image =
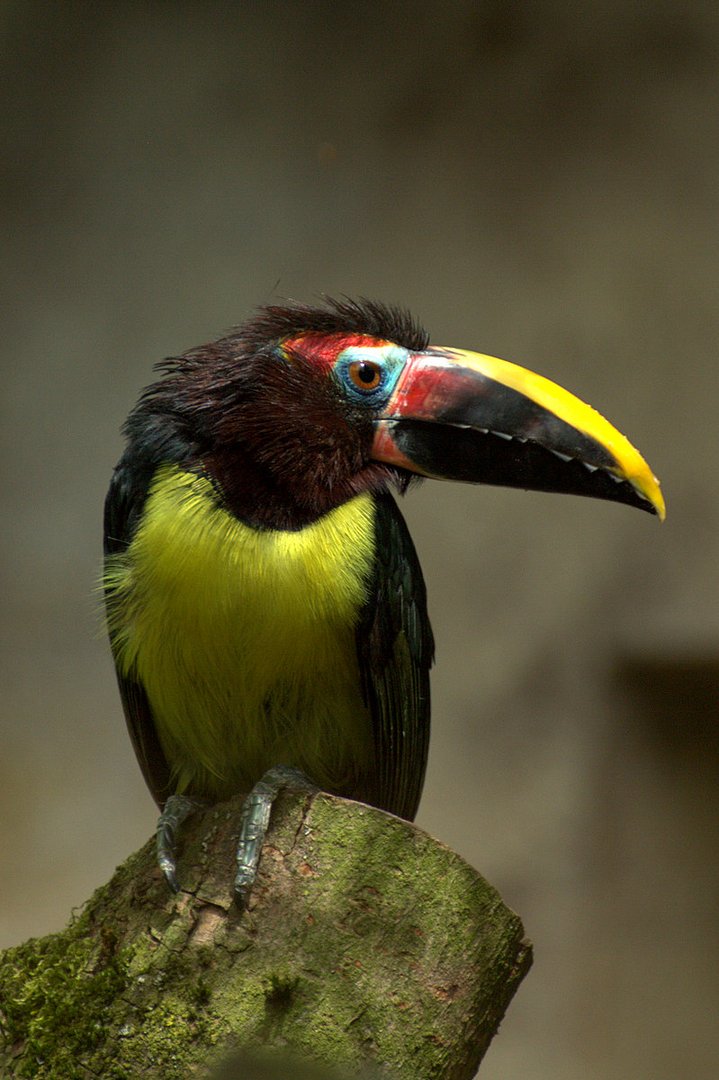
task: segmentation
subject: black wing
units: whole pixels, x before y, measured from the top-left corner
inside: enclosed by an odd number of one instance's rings
[[[374,771],[372,779],[372,803],[408,820],[414,820],[422,791],[428,752],[430,725],[429,670],[433,660],[434,644],[426,607],[426,589],[416,552],[405,522],[393,498],[388,493],[376,497],[376,567],[367,604],[357,631],[357,648],[365,701],[371,711],[374,743]]]
[[[146,783],[158,805],[162,806],[170,793],[170,769],[159,742],[150,706],[144,688],[140,683],[122,675],[115,666],[126,721],[135,752]],[[122,555],[131,541],[141,515],[152,474],[152,468],[137,467],[126,455],[115,469],[105,503],[104,526],[104,545],[105,561]],[[113,639],[112,618],[109,618],[110,642],[114,657],[116,657],[116,645]],[[106,592],[106,605],[110,597]]]

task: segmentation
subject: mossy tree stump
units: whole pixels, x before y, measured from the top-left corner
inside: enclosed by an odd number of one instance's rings
[[[410,824],[369,807],[324,795],[286,795],[277,802],[254,890],[244,913],[233,904],[231,889],[240,799],[219,805],[186,822],[177,867],[183,891],[172,897],[156,867],[152,842],[130,858],[92,898],[66,931],[10,949],[0,957],[0,1075],[11,1077],[183,1078],[207,1075],[229,1046],[286,1046],[323,1062],[348,1066],[373,1064],[399,1080],[464,1080],[472,1076],[532,958],[520,922],[491,887],[458,856]]]

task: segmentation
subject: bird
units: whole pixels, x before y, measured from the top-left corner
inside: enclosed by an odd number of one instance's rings
[[[405,308],[344,296],[310,305],[292,301],[264,306],[225,336],[162,362],[125,423],[126,448],[112,475],[104,512],[104,589],[107,627],[127,726],[144,779],[161,812],[157,832],[158,861],[171,888],[178,890],[175,847],[180,823],[195,808],[247,793],[237,856],[236,895],[242,902],[252,887],[272,804],[282,785],[302,785],[366,803],[412,822],[417,812],[427,764],[430,724],[429,672],[435,655],[424,580],[412,539],[394,498],[420,479],[440,479],[576,494],[628,504],[665,518],[660,482],[630,442],[594,409],[554,382],[508,361],[469,350],[432,345],[425,329]]]

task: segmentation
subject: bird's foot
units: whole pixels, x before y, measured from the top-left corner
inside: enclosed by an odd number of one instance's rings
[[[176,893],[180,890],[176,874],[176,858],[175,849],[178,830],[187,817],[196,810],[200,808],[202,804],[183,795],[174,794],[167,798],[157,824],[156,833],[156,854],[158,864],[171,890]]]
[[[268,828],[272,806],[282,789],[298,790],[313,793],[319,790],[299,769],[288,766],[276,766],[267,771],[259,782],[255,784],[245,800],[240,821],[240,831],[237,849],[237,870],[234,885],[235,899],[240,908],[245,906],[256,877],[262,847]]]

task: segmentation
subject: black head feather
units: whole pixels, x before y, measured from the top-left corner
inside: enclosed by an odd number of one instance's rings
[[[428,335],[406,310],[365,299],[326,299],[322,308],[297,304],[267,306],[229,334],[157,365],[164,376],[146,388],[125,426],[131,456],[148,472],[167,459],[211,477],[226,507],[252,523],[284,528],[301,526],[364,489],[380,490],[389,482],[403,484],[397,470],[368,460],[373,428],[367,417],[353,412],[338,392],[336,385],[296,357],[291,365],[279,364],[278,343],[303,333],[360,334],[391,341],[413,352],[427,348]]]
[[[407,309],[364,298],[354,300],[347,297],[337,298],[323,297],[324,306],[312,306],[295,303],[265,306],[235,333],[240,340],[257,348],[303,332],[364,334],[393,342],[411,351],[423,351],[429,346],[429,335]]]
[[[364,298],[357,299],[324,297],[324,308],[296,303],[264,306],[251,318],[219,339],[158,363],[155,368],[166,377],[146,388],[135,411],[149,412],[160,402],[164,412],[171,398],[179,407],[183,404],[197,416],[215,410],[220,397],[226,408],[236,396],[245,397],[253,392],[262,376],[262,365],[251,361],[274,353],[277,344],[284,339],[308,332],[326,333],[361,334],[393,342],[411,351],[423,351],[429,346],[429,335],[407,309]]]

